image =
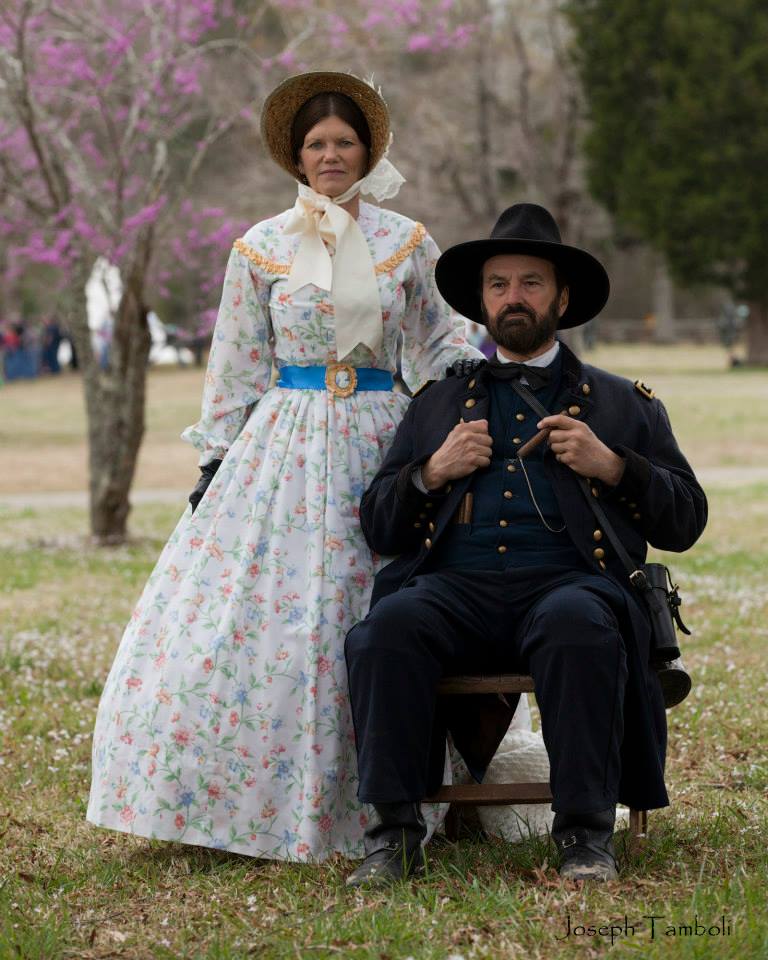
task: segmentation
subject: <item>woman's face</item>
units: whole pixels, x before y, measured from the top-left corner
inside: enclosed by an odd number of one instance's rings
[[[364,176],[368,159],[368,151],[351,126],[336,116],[328,116],[311,128],[305,138],[299,156],[298,169],[306,178],[310,187],[319,193],[331,197],[342,195],[351,185]]]

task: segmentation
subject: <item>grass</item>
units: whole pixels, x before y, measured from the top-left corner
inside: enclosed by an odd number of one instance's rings
[[[321,866],[275,864],[198,848],[151,842],[94,829],[83,821],[90,774],[90,737],[100,689],[134,601],[184,504],[139,503],[132,516],[133,542],[117,549],[97,551],[85,540],[86,510],[0,507],[0,820],[0,958],[97,960],[101,958],[220,960],[320,958],[416,960],[603,957],[763,959],[768,953],[765,894],[768,882],[765,736],[768,729],[768,685],[763,664],[768,621],[764,586],[768,485],[748,470],[742,481],[710,488],[711,522],[701,541],[687,555],[667,557],[685,597],[684,616],[694,633],[684,645],[695,680],[694,694],[669,714],[670,750],[667,776],[673,806],[651,815],[651,836],[642,850],[628,848],[619,834],[621,880],[603,889],[560,885],[546,837],[513,846],[497,840],[433,841],[427,878],[378,894],[346,892],[343,882],[350,865],[340,859]],[[647,381],[667,402],[682,445],[702,471],[727,467],[726,435],[737,436],[753,469],[768,466],[768,427],[763,379],[751,373],[725,371],[711,348],[676,352],[677,372],[665,354],[611,347],[595,361]],[[195,470],[175,436],[196,414],[198,373],[153,372],[148,442],[168,460],[148,484],[185,490]],[[4,440],[33,436],[48,453],[57,444],[71,462],[85,457],[73,422],[77,383],[61,381],[49,422],[30,385],[2,392],[14,415],[3,421]],[[13,493],[12,479],[28,450],[5,453],[4,491]],[[726,916],[727,936],[680,934],[679,927],[718,924]],[[578,933],[564,939],[568,916],[573,930],[603,926],[628,927],[621,935]],[[47,472],[34,489],[67,489],[62,478]],[[739,433],[728,416],[739,417],[748,410]],[[649,915],[659,918],[651,940]]]
[[[700,470],[763,470],[763,478],[768,481],[768,417],[760,413],[768,407],[768,378],[759,370],[727,369],[724,351],[712,345],[689,344],[672,348],[606,345],[587,355],[586,360],[623,375],[649,384],[665,402],[676,430],[695,467]],[[30,492],[82,491],[87,487],[84,410],[80,379],[66,372],[61,377],[6,384],[1,392],[0,447],[10,452],[11,462],[0,474],[0,495]],[[196,452],[178,439],[182,428],[198,420],[203,371],[192,368],[181,369],[153,368],[148,378],[147,429],[139,459],[135,488],[186,490],[195,474]]]
[[[77,376],[65,371],[61,376],[44,378],[34,381],[16,381],[5,385],[1,391],[0,448],[16,452],[12,470],[5,470],[0,478],[0,493],[78,491],[87,489],[86,423],[81,381]],[[163,367],[151,369],[147,382],[146,434],[139,458],[136,481],[137,488],[186,488],[196,471],[197,454],[189,444],[178,441],[182,429],[198,419],[204,371],[192,368],[179,369]]]

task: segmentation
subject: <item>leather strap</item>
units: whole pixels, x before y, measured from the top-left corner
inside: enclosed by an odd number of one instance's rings
[[[633,586],[642,591],[650,589],[644,571],[634,564],[608,519],[602,507],[592,495],[587,479],[573,472],[576,479],[589,506],[620,560],[626,569]],[[547,417],[551,415],[539,400],[523,385],[517,380],[508,380],[509,384],[526,403],[541,417]]]
[[[602,507],[592,494],[586,479],[572,471],[589,506],[627,572],[630,583],[637,592],[642,595],[649,609],[659,622],[671,614],[677,624],[686,634],[690,633],[680,618],[678,607],[680,602],[677,593],[677,587],[673,585],[671,609],[668,600],[663,600],[648,578],[644,569],[633,562],[608,519]],[[510,380],[509,383],[522,399],[540,416],[545,417],[551,415],[531,392],[517,380]]]

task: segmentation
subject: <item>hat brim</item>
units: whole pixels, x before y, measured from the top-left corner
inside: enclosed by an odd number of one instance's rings
[[[282,82],[266,99],[261,116],[261,136],[273,160],[297,180],[300,174],[293,161],[291,147],[291,132],[293,121],[299,109],[317,93],[336,92],[346,95],[355,102],[365,116],[371,136],[371,144],[368,169],[372,169],[380,160],[388,147],[390,130],[388,109],[383,99],[371,85],[351,75],[335,72],[310,72],[290,78]]]
[[[581,325],[596,316],[606,304],[610,290],[609,278],[602,264],[586,251],[560,243],[523,239],[504,239],[500,238],[464,242],[446,250],[436,264],[435,277],[439,291],[448,304],[460,314],[477,323],[485,325],[481,310],[481,271],[485,262],[493,257],[506,254],[518,254],[539,257],[550,261],[558,268],[569,288],[569,300],[567,308],[557,325],[560,330]]]

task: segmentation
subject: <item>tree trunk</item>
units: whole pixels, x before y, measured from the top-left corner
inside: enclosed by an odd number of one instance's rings
[[[666,259],[661,253],[655,253],[653,287],[653,314],[655,319],[654,334],[653,334],[655,342],[665,344],[674,343],[677,339],[674,315],[674,288]]]
[[[750,311],[746,326],[746,364],[752,366],[768,366],[768,303],[753,301],[749,303]]]
[[[84,292],[86,277],[83,272],[76,280],[77,290],[70,320],[70,328],[81,365],[88,427],[90,511],[91,535],[101,545],[122,543],[127,537],[127,520],[130,510],[129,496],[145,426],[145,395],[147,367],[151,341],[143,292],[151,248],[151,232],[138,245],[137,255],[125,281],[115,322],[107,369],[101,369],[91,343]]]
[[[485,48],[480,44],[477,53],[476,60],[477,148],[475,156],[478,167],[480,192],[484,212],[489,222],[489,229],[500,213],[498,195],[498,179],[494,161],[495,155],[493,139],[492,94],[493,85],[491,77],[494,66],[493,58],[488,56]],[[480,12],[486,19],[489,15],[488,4],[483,2]]]
[[[129,494],[145,429],[145,404],[147,368],[151,339],[143,297],[144,282],[149,250],[141,252],[126,279],[115,323],[108,369],[99,372],[100,402],[98,409],[92,409],[89,426],[90,451],[90,499],[91,533],[99,544],[123,543],[127,535],[127,520],[130,509]]]

